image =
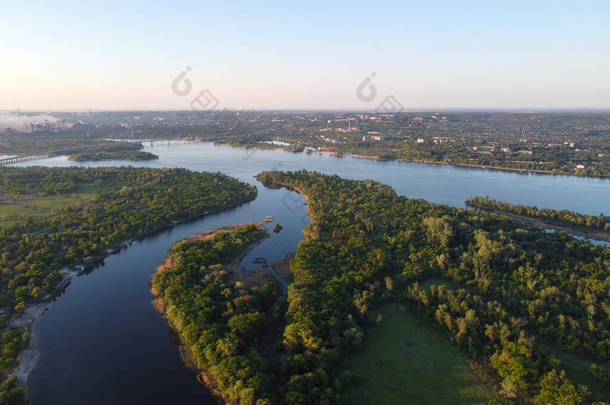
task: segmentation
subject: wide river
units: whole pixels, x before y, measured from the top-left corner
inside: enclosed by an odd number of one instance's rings
[[[285,228],[278,234],[274,233],[245,256],[241,264],[248,269],[256,267],[252,259],[262,256],[273,262],[296,250],[299,241],[303,239],[302,229],[308,222],[303,198],[292,191],[264,189],[252,176],[264,170],[312,170],[354,179],[372,179],[391,185],[399,194],[460,207],[466,198],[477,194],[512,202],[559,209],[567,209],[590,214],[608,213],[610,205],[610,181],[601,179],[525,174],[477,169],[395,162],[378,162],[374,160],[279,151],[247,150],[203,143],[188,144],[157,142],[152,147],[147,141],[145,149],[159,155],[159,160],[131,164],[148,167],[181,167],[201,171],[220,171],[257,186],[260,193],[255,201],[233,209],[179,225],[138,242],[105,260],[105,265],[86,276],[78,277],[34,324],[34,347],[39,353],[38,362],[28,378],[28,393],[32,405],[105,404],[216,404],[215,400],[195,379],[194,373],[186,368],[179,356],[175,340],[166,323],[151,307],[150,278],[171,245],[180,239],[209,228],[261,220],[270,214]],[[62,156],[23,164],[55,166],[78,165]],[[104,166],[130,164],[119,161],[77,164],[84,166]]]

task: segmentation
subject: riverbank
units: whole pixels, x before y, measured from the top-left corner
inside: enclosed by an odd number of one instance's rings
[[[227,405],[238,405],[231,402],[223,395],[218,386],[216,379],[207,370],[198,368],[194,359],[190,348],[186,345],[174,326],[170,323],[167,314],[167,306],[165,302],[162,298],[158,297],[151,302],[152,305],[159,314],[168,321],[169,326],[172,333],[178,343],[178,350],[180,357],[187,368],[195,374],[198,382],[205,386],[216,399]]]
[[[24,349],[20,351],[17,357],[17,365],[9,375],[18,378],[25,387],[27,401],[28,395],[27,381],[31,372],[35,367],[39,357],[39,352],[36,344],[37,340],[33,333],[34,324],[45,314],[52,302],[60,296],[70,284],[73,278],[86,272],[91,271],[104,263],[104,259],[119,252],[124,248],[128,247],[135,241],[141,240],[170,228],[178,224],[195,220],[211,214],[233,208],[256,199],[256,192],[252,199],[236,203],[226,207],[204,211],[200,214],[174,220],[154,228],[142,235],[132,236],[125,240],[107,247],[101,255],[88,262],[83,262],[79,265],[80,271],[68,268],[59,270],[63,277],[56,287],[55,291],[38,302],[29,305],[21,312],[11,314],[9,318],[9,326],[19,327],[30,337],[29,345]]]
[[[439,161],[416,159],[395,158],[389,159],[380,158],[375,155],[368,155],[360,153],[339,152],[328,150],[315,150],[309,149],[314,153],[324,155],[334,156],[338,158],[345,157],[349,157],[379,161],[394,161],[408,163],[414,163],[430,165],[438,165],[458,167],[482,169],[497,171],[514,172],[524,174],[541,174],[557,176],[569,176],[589,178],[610,179],[610,175],[599,175],[581,174],[569,172],[555,172],[550,170],[515,168],[473,163],[465,163],[445,161]],[[280,150],[296,153],[288,147],[278,145],[268,146],[267,144],[259,146],[258,144],[248,145],[225,143],[216,141],[215,144],[247,149],[276,150]]]
[[[9,326],[18,327],[24,330],[30,338],[29,346],[19,353],[17,360],[17,365],[10,375],[17,378],[25,383],[30,373],[34,368],[39,357],[39,353],[36,344],[36,337],[33,331],[34,323],[46,312],[53,301],[65,290],[72,279],[80,274],[78,271],[72,270],[66,268],[59,271],[63,274],[62,288],[53,295],[43,302],[26,306],[23,312],[17,314],[13,314],[9,319]]]
[[[376,156],[359,154],[345,153],[338,156],[336,152],[328,152],[328,154],[337,156],[337,157],[346,156],[357,158],[368,159],[379,161],[394,161],[408,163],[414,163],[438,166],[448,166],[481,169],[496,171],[513,172],[524,174],[540,174],[558,176],[569,176],[591,178],[609,179],[610,175],[584,175],[566,172],[556,172],[549,170],[534,169],[514,168],[509,167],[488,165],[473,163],[465,163],[442,161],[397,158],[395,159],[381,159]],[[323,152],[315,152],[319,154]]]

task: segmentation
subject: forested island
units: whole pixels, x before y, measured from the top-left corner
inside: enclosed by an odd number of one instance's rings
[[[542,226],[550,227],[558,230],[562,230],[589,238],[605,240],[610,242],[610,217],[602,214],[596,216],[590,215],[586,215],[567,210],[557,210],[545,208],[540,209],[534,206],[514,204],[485,197],[476,196],[468,199],[464,202],[469,206],[485,210],[508,215],[520,219]]]
[[[158,159],[158,156],[148,152],[142,151],[143,147],[142,143],[138,142],[112,141],[104,141],[100,143],[95,143],[82,149],[77,153],[71,154],[67,159],[78,162],[93,161],[116,160],[120,160],[141,161]]]
[[[164,263],[159,268],[152,279],[152,292],[159,297],[155,304],[179,335],[195,368],[200,372],[201,379],[211,391],[228,403],[255,404],[270,404],[275,397],[271,358],[276,356],[273,341],[281,336],[280,321],[285,310],[281,287],[272,277],[257,287],[243,281],[238,269],[226,266],[251,246],[267,236],[267,232],[262,225],[249,224],[218,231],[178,242],[171,249]]]
[[[88,270],[130,241],[139,239],[180,222],[232,207],[252,200],[257,196],[256,188],[220,173],[203,173],[180,169],[112,168],[54,168],[29,167],[25,168],[0,168],[0,212],[6,211],[26,197],[30,210],[21,209],[18,219],[0,222],[0,243],[1,251],[0,300],[2,333],[0,337],[1,362],[0,404],[19,403],[23,394],[22,382],[9,377],[15,365],[19,352],[28,342],[27,328],[9,327],[12,316],[22,313],[29,305],[48,301],[63,287],[64,271],[73,269]],[[41,216],[38,210],[39,205],[47,208]]]
[[[86,152],[74,154],[69,156],[68,159],[78,162],[93,161],[116,160],[142,161],[158,159],[158,156],[149,152],[141,151],[114,151],[112,152]]]
[[[515,204],[492,199],[487,196],[486,197],[474,196],[465,201],[467,205],[478,208],[489,210],[494,210],[526,216],[534,218],[539,218],[554,224],[572,225],[585,228],[610,231],[610,217],[601,214],[597,216],[581,214],[567,210],[557,210],[545,208],[540,209],[534,206]]]

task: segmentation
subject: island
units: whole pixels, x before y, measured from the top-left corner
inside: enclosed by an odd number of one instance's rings
[[[567,210],[557,210],[545,208],[540,209],[534,206],[514,204],[485,197],[475,196],[466,200],[465,204],[469,206],[488,211],[509,216],[542,227],[566,232],[587,238],[601,240],[610,242],[610,217],[601,214],[597,216],[590,215],[586,215]]]
[[[106,141],[98,143],[82,148],[77,152],[70,155],[67,159],[78,162],[93,161],[118,160],[139,161],[154,160],[158,159],[158,156],[142,150],[144,146],[139,142],[113,141]]]
[[[93,161],[116,160],[141,161],[154,160],[159,158],[158,156],[149,152],[141,151],[114,151],[110,152],[86,152],[74,154],[69,156],[67,159],[78,162]]]
[[[280,364],[275,358],[275,344],[281,337],[281,315],[284,305],[280,284],[262,268],[254,274],[245,274],[239,266],[239,260],[248,250],[268,236],[265,227],[259,223],[235,225],[204,232],[176,243],[170,250],[166,258],[153,276],[152,291],[157,298],[153,305],[160,311],[180,337],[184,359],[198,374],[200,380],[216,395],[226,403],[270,404],[275,397],[273,382],[267,375]]]

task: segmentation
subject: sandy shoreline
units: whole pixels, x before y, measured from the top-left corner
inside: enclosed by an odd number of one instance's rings
[[[11,316],[9,320],[9,326],[19,327],[25,331],[30,338],[29,344],[26,348],[21,350],[17,358],[17,365],[10,375],[18,378],[26,386],[26,400],[27,398],[27,380],[30,373],[34,368],[39,358],[39,354],[36,344],[36,337],[33,331],[33,324],[46,312],[53,301],[64,292],[69,284],[52,296],[45,297],[43,301],[35,304],[27,305],[23,312]],[[120,247],[107,250],[104,258],[110,256],[131,245],[134,241],[141,240],[165,229],[170,228],[177,224],[189,222],[189,221],[222,211],[223,209],[206,211],[201,215],[175,221],[153,231],[149,234],[143,237],[135,239],[130,239],[119,244]],[[70,282],[75,277],[81,274],[79,271],[67,268],[58,271],[63,275],[62,283]],[[237,205],[226,208],[233,208]]]
[[[55,296],[47,298],[47,301],[27,306],[22,313],[14,314],[9,320],[9,326],[18,327],[24,330],[30,338],[29,345],[19,353],[17,360],[17,366],[10,375],[16,377],[26,384],[30,372],[34,369],[39,357],[39,353],[36,342],[37,338],[36,334],[33,332],[35,323],[40,317],[44,315],[56,297],[64,292],[62,291]],[[63,281],[70,281],[80,273],[78,271],[65,268],[59,271],[63,276]]]

